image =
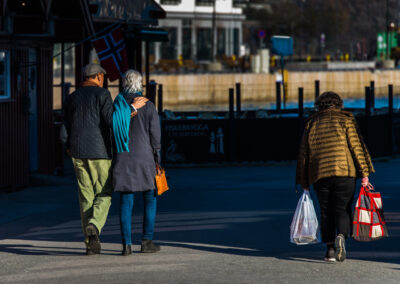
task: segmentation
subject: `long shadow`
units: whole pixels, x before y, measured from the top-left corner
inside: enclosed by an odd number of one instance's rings
[[[323,263],[327,264],[331,264],[334,262],[329,262],[325,261],[320,257],[309,257],[304,255],[296,257],[297,256],[288,257],[290,256],[283,257],[285,256],[276,256],[277,259],[291,261],[295,262],[308,263],[318,263],[323,264]]]
[[[57,247],[51,246],[36,246],[28,244],[24,245],[18,244],[12,244],[8,245],[0,245],[0,251],[3,252],[16,254],[21,255],[54,255],[58,256],[77,255],[77,256],[81,255],[85,255],[85,250],[80,248]],[[120,253],[120,251],[107,249],[102,249],[102,255],[115,255]]]
[[[58,255],[62,256],[69,255],[83,255],[83,253],[81,253],[73,251],[66,251],[69,250],[73,250],[70,248],[64,248],[36,246],[30,245],[26,244],[28,245],[0,245],[0,251],[3,252],[16,254],[21,255]],[[60,253],[60,249],[65,250],[61,252]],[[57,249],[57,251],[54,250]]]
[[[323,260],[323,254],[320,255],[322,256],[318,258],[316,257],[310,257],[305,255],[297,256],[274,256],[278,259],[296,262],[311,263],[330,263]],[[351,256],[346,259],[351,260],[358,260],[372,262],[377,262],[393,264],[399,264],[400,266],[400,260],[398,259],[393,258],[377,257],[351,257]],[[394,268],[392,269],[400,270],[400,268]]]
[[[267,210],[265,214],[257,212],[252,216],[251,211],[242,212],[222,211],[218,214],[220,217],[211,218],[205,223],[208,219],[204,217],[210,213],[206,212],[190,212],[192,216],[188,216],[187,212],[181,212],[167,213],[171,220],[161,214],[161,220],[155,227],[168,230],[155,233],[155,240],[159,239],[162,246],[177,247],[209,252],[242,256],[263,257],[271,257],[298,262],[320,262],[326,249],[323,244],[304,246],[296,246],[289,243],[289,230],[282,224],[290,224],[291,215],[276,215],[270,216]],[[47,227],[40,229],[36,228],[30,232],[38,235],[29,236],[29,231],[27,236],[18,236],[14,239],[33,241],[75,242],[82,243],[82,247],[78,248],[35,246],[30,244],[22,245],[4,244],[0,246],[0,251],[24,255],[84,255],[84,246],[82,242],[82,235],[80,225],[74,226],[70,224],[64,227],[62,225],[57,228]],[[353,241],[348,241],[349,257],[353,259],[400,264],[400,257],[391,257],[392,249],[397,243],[397,238],[389,238],[372,243],[367,246]],[[105,243],[121,243],[121,239],[117,221],[118,216],[110,216],[112,223],[107,225],[104,230],[105,234],[101,236],[101,241]],[[141,230],[141,216],[133,220],[134,228]],[[119,251],[109,250],[103,250],[105,255],[119,253]],[[133,234],[134,240],[141,240],[141,234],[137,232]],[[191,221],[195,226],[198,221],[205,228],[190,227]],[[226,228],[214,229],[214,224],[223,224]],[[66,229],[75,229],[74,234],[62,231]],[[370,257],[368,251],[372,252]],[[180,219],[181,214],[185,215]]]
[[[198,244],[175,243],[164,241],[160,241],[159,244],[163,246],[177,247],[182,248],[205,251],[216,253],[229,254],[241,256],[250,256],[265,257],[270,256],[265,251],[252,249],[228,247],[227,248],[221,247],[210,246]]]
[[[161,199],[159,203],[159,221],[156,226],[159,230],[155,235],[155,240],[162,240],[161,245],[232,255],[262,257],[274,257],[293,261],[312,262],[320,262],[325,252],[325,246],[319,245],[298,247],[289,243],[289,226],[291,222],[292,214],[281,214],[287,211],[293,211],[300,195],[276,194],[271,195],[266,190],[233,190],[229,192],[210,189],[204,192],[200,190],[192,192],[183,190],[172,191]],[[82,232],[79,222],[79,211],[76,199],[74,205],[64,212],[61,210],[44,213],[40,215],[31,215],[15,226],[32,229],[24,232],[16,227],[14,232],[7,232],[6,237],[29,241],[81,242],[82,246],[82,253],[78,251],[74,252],[69,248],[26,245],[0,245],[0,251],[25,255],[80,255],[84,253],[84,249]],[[349,251],[363,251],[374,250],[382,255],[372,256],[356,254],[350,259],[385,262],[396,264],[400,264],[400,257],[394,258],[387,255],[398,245],[398,237],[393,237],[379,242],[370,246],[365,246],[350,242]],[[101,241],[107,243],[122,243],[118,225],[119,196],[114,194],[108,222],[101,237]],[[139,197],[137,204],[135,200],[134,217],[137,212],[142,213],[143,207],[142,202]],[[141,228],[141,220],[133,219],[134,228]],[[387,202],[387,208],[397,208],[397,203],[393,201]],[[69,224],[63,228],[62,224],[70,221],[77,221],[76,226]],[[133,237],[138,241],[141,237],[140,233],[134,233]],[[70,230],[75,232],[65,232],[61,230]],[[115,251],[103,251],[107,254]]]

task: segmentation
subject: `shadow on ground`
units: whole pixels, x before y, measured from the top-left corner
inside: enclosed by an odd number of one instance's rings
[[[230,255],[261,257],[271,257],[297,262],[320,262],[326,252],[323,244],[297,246],[289,243],[289,228],[292,216],[300,194],[294,194],[291,167],[282,169],[260,167],[256,168],[185,169],[170,171],[172,189],[159,199],[155,238],[162,246]],[[76,189],[70,188],[55,193],[48,202],[58,202],[57,209],[32,214],[8,223],[0,224],[0,251],[9,253],[25,255],[82,255],[84,251],[82,231],[80,224]],[[399,197],[396,193],[397,183],[384,185],[387,179],[383,177],[381,186],[378,181],[375,187],[387,189],[384,193],[384,206],[389,227],[390,238],[370,243],[358,243],[349,238],[347,245],[349,258],[361,260],[400,264],[400,253],[392,249],[398,247],[400,235],[400,212],[398,211]],[[112,206],[107,223],[101,235],[102,243],[121,244],[118,213],[119,207],[119,195],[114,193]],[[139,198],[135,208],[133,223],[133,239],[137,245],[141,238],[143,204]],[[116,255],[121,251],[104,249],[103,253],[107,255]],[[82,245],[71,248],[64,244],[72,242]],[[43,241],[52,242],[51,246],[38,245]],[[193,180],[199,181],[191,187]],[[22,196],[28,193],[18,192]],[[221,182],[221,178],[229,182]]]

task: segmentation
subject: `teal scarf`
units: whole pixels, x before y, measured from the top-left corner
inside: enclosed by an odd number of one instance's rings
[[[114,102],[113,123],[113,130],[116,147],[118,153],[126,151],[129,152],[129,133],[131,114],[131,108],[126,101],[123,95],[121,93],[115,98]]]

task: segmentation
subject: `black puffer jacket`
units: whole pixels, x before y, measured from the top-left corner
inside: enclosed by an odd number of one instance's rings
[[[67,97],[64,110],[64,121],[67,134],[66,141],[66,146],[71,152],[72,157],[77,158],[100,159],[112,159],[112,134],[111,130],[112,126],[113,104],[112,97],[108,90],[91,84],[87,83]]]

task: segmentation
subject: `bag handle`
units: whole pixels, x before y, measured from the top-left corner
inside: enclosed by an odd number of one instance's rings
[[[368,183],[368,185],[364,187],[361,187],[365,189],[363,190],[370,191],[374,191],[375,190],[373,185],[370,183]]]
[[[156,171],[159,176],[161,174],[163,170],[159,163],[156,163]]]
[[[306,201],[310,199],[310,195],[309,191],[306,191],[306,189],[303,193],[302,197],[302,201]]]

